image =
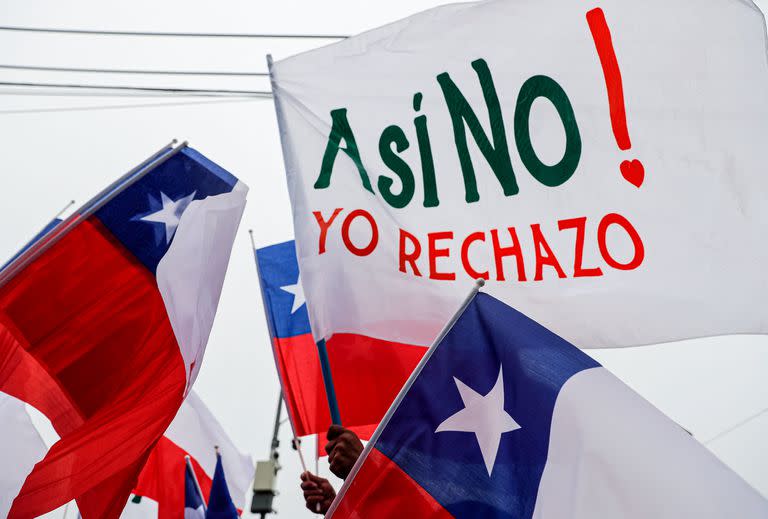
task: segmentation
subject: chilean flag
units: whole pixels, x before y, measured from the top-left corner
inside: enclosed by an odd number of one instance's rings
[[[326,517],[375,519],[393,517],[541,519],[592,519],[761,518],[768,517],[768,502],[683,429],[652,406],[579,349],[493,297],[477,293],[445,336],[432,347],[399,395],[339,493]]]
[[[0,390],[32,405],[48,417],[61,438],[30,473],[12,505],[9,518],[23,518],[41,515],[75,498],[85,519],[118,517],[149,454],[170,423],[198,373],[214,317],[232,245],[245,203],[246,187],[233,176],[191,148],[182,145],[176,148],[166,147],[104,191],[30,247],[0,272]]]
[[[293,240],[255,250],[256,258],[269,330],[272,338],[273,350],[288,412],[297,437],[313,434],[325,434],[331,423],[328,400],[325,391],[317,347],[313,338]],[[327,341],[327,349],[331,371],[343,425],[353,430],[363,439],[368,439],[399,390],[427,348],[399,344],[354,334],[336,334]],[[317,445],[322,448],[322,439]]]
[[[207,501],[211,491],[216,468],[220,459],[227,467],[229,487],[234,505],[239,510],[244,510],[246,503],[246,496],[253,478],[254,465],[250,457],[240,452],[212,413],[193,389],[188,395],[166,432],[154,448],[142,470],[133,493],[158,501],[158,519],[183,519],[185,457],[189,456],[196,478]],[[217,446],[223,454],[217,456],[215,452]]]

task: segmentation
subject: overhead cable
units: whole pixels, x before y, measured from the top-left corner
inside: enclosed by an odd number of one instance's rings
[[[766,408],[744,419],[725,430],[721,432],[707,440],[702,443],[705,445],[707,445],[718,440],[723,437],[739,429],[745,425],[760,417],[768,412],[768,408]]]
[[[0,69],[6,69],[36,71],[87,73],[118,74],[161,75],[184,75],[207,76],[222,76],[265,77],[270,75],[266,72],[224,71],[191,71],[169,70],[120,69],[96,68],[61,67],[49,66],[24,65],[0,64]]]
[[[28,27],[10,26],[0,26],[0,30],[7,31],[45,33],[89,35],[110,36],[131,36],[154,37],[189,37],[212,38],[250,38],[273,39],[343,39],[348,36],[336,35],[310,34],[289,34],[267,33],[208,33],[174,32],[130,31],[75,29]]]
[[[14,82],[0,82],[0,86],[19,86],[39,88],[70,89],[84,89],[139,92],[165,92],[173,94],[202,95],[208,94],[225,95],[272,97],[271,91],[246,90],[202,89],[178,88],[156,87],[125,86],[103,85],[74,84],[56,83]]]
[[[265,98],[258,97],[238,98],[234,97],[230,99],[226,99],[199,101],[185,101],[131,104],[85,106],[79,107],[60,107],[46,108],[20,109],[0,110],[0,115],[27,114],[49,113],[62,112],[82,112],[141,108],[164,107],[217,104],[252,102]]]

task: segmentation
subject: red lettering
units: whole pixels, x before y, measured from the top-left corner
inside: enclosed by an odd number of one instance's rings
[[[419,258],[421,251],[421,246],[417,238],[410,233],[400,228],[399,251],[399,270],[404,273],[407,273],[406,264],[409,263],[415,275],[420,277],[421,274],[416,264],[416,260]],[[406,240],[410,240],[413,245],[413,253],[406,253]]]
[[[484,232],[477,232],[470,234],[464,241],[461,250],[461,259],[464,269],[471,278],[476,279],[481,278],[487,281],[490,277],[488,271],[482,272],[476,271],[471,265],[469,259],[469,249],[472,244],[477,241],[485,242],[485,236]]]
[[[366,211],[361,209],[357,209],[349,213],[343,222],[341,232],[343,242],[349,251],[358,256],[365,256],[370,255],[377,246],[379,237],[377,225],[371,214]],[[371,238],[369,244],[362,248],[359,248],[352,243],[349,232],[352,223],[357,217],[361,217],[368,221],[371,228]]]
[[[534,281],[541,281],[543,278],[543,266],[548,265],[555,269],[559,278],[565,278],[566,276],[555,255],[541,232],[539,224],[532,224],[531,227],[536,257],[536,268]],[[546,254],[542,254],[542,247]]]
[[[445,231],[443,232],[428,233],[429,267],[429,278],[437,280],[455,280],[456,277],[455,273],[437,272],[437,258],[444,257],[448,257],[450,253],[448,248],[439,249],[435,247],[438,240],[453,239],[453,231]]]
[[[583,253],[585,237],[586,217],[579,217],[581,218],[566,219],[558,222],[558,227],[560,231],[568,229],[576,229],[576,234],[574,256],[574,268],[573,277],[593,277],[602,276],[603,272],[599,267],[591,268],[583,268]]]
[[[518,275],[518,281],[522,282],[526,281],[524,259],[516,231],[514,227],[509,227],[508,231],[512,240],[512,245],[508,247],[501,247],[497,229],[491,230],[491,235],[496,269],[497,281],[505,281],[503,262],[503,258],[510,256],[515,256]]]
[[[602,218],[598,228],[598,243],[601,254],[608,265],[619,270],[633,270],[640,266],[644,258],[644,245],[638,233],[629,221],[621,215],[615,213],[611,213]],[[634,257],[627,263],[621,263],[617,261],[611,256],[606,243],[606,236],[608,228],[611,224],[616,224],[622,227],[631,239],[635,250]]]
[[[336,208],[333,213],[327,222],[324,219],[320,211],[314,211],[313,214],[320,228],[319,247],[319,254],[322,254],[326,252],[326,244],[327,234],[328,230],[335,219],[342,210],[342,208]]]

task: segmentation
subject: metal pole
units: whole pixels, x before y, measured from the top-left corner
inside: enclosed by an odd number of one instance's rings
[[[177,142],[174,140],[169,144],[163,147],[147,159],[114,182],[90,200],[58,226],[28,249],[0,271],[0,288],[65,235],[77,225],[89,217],[123,190],[186,147],[187,143],[183,143],[175,148],[171,147]]]
[[[342,423],[331,370],[325,339],[322,339],[316,343],[321,367],[321,371],[329,407],[332,423],[338,425],[342,425]]]
[[[408,392],[439,344],[461,316],[485,283],[483,279],[477,279],[472,289],[465,298],[461,305],[439,333],[406,382],[391,405],[359,457],[338,493],[325,517],[330,518],[362,465],[381,434],[382,430],[386,427],[396,410]]]
[[[185,458],[187,468],[190,472],[197,490],[201,498],[202,503],[204,512],[207,511],[207,508],[204,496],[193,467],[191,463],[190,455],[186,455]]]
[[[267,297],[261,285],[261,275],[258,262],[258,257],[255,244],[253,230],[249,228],[249,233],[253,251],[255,264],[259,281],[265,316],[271,340],[276,336],[275,327],[271,316],[268,312]],[[300,441],[297,436],[295,427],[293,423],[289,411],[288,416],[292,431],[293,438],[292,442],[295,449],[298,452],[303,470],[306,471],[306,467],[302,452],[300,448]],[[278,407],[273,438],[273,443],[276,441],[279,427],[279,419],[281,412],[281,406],[284,396],[283,381],[278,372],[278,377],[281,387],[278,402]],[[271,347],[275,360],[275,366],[279,365],[276,349],[272,345]]]

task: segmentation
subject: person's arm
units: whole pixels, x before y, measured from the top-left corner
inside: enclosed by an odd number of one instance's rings
[[[315,475],[309,472],[305,472],[301,474],[301,486],[306,506],[309,510],[315,513],[324,514],[327,512],[336,494],[333,488],[328,480]]]
[[[329,429],[327,435],[328,442],[325,449],[328,454],[329,458],[330,469],[333,474],[342,479],[346,479],[363,450],[362,442],[354,432],[339,425],[332,425]]]

